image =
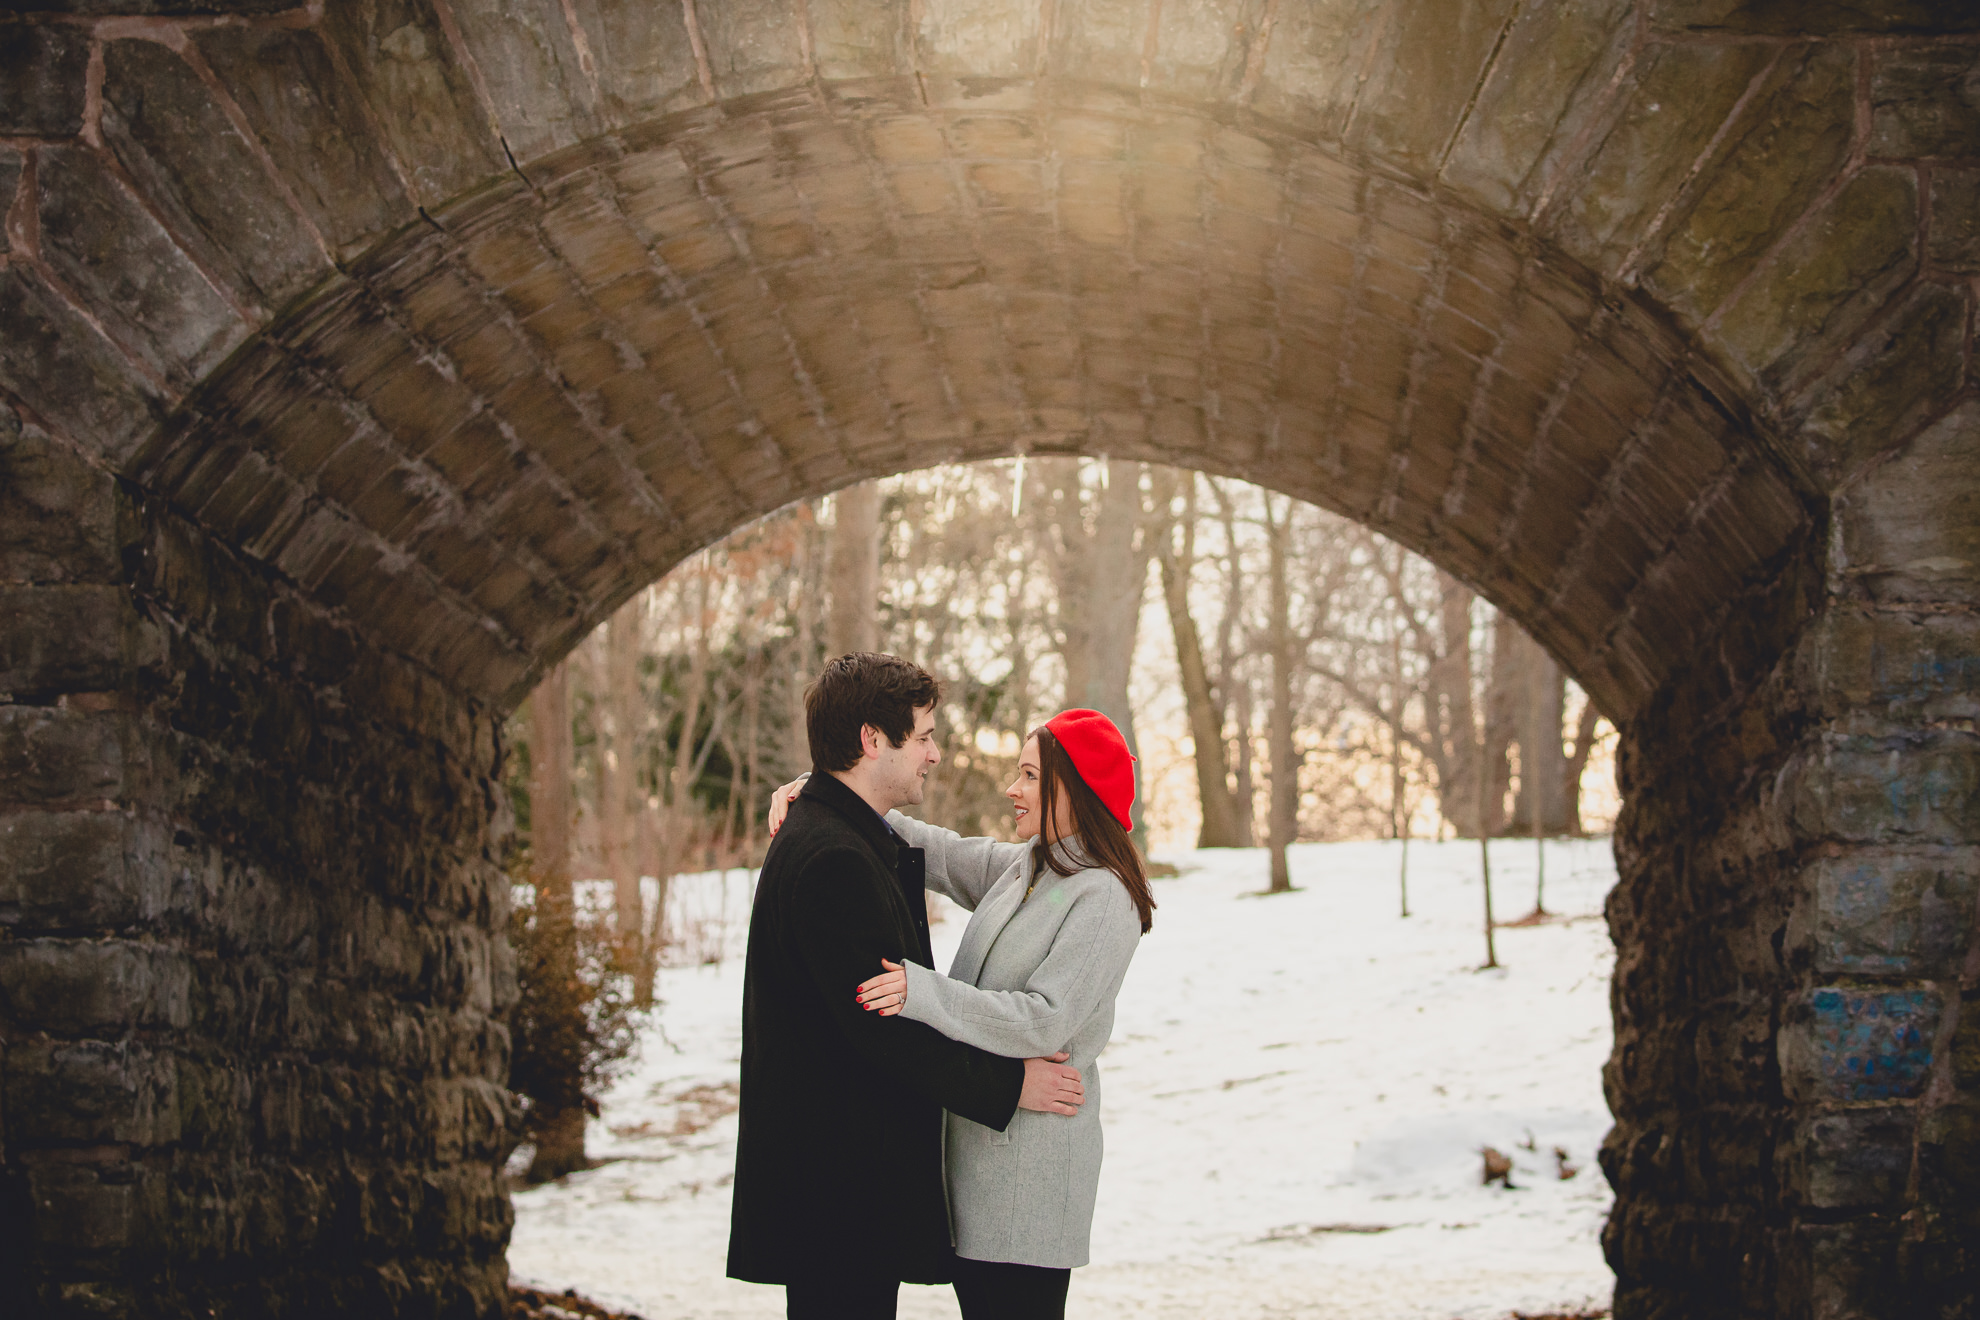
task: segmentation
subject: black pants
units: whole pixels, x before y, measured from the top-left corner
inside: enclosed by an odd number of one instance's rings
[[[957,1258],[954,1286],[964,1320],[1064,1320],[1071,1270]]]
[[[892,1279],[839,1277],[786,1284],[787,1320],[895,1320],[900,1282]]]

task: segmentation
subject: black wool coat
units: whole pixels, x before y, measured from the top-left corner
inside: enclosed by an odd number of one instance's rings
[[[826,772],[817,772],[794,801],[765,858],[753,904],[745,969],[739,1137],[728,1264],[730,1277],[761,1283],[875,1274],[917,1284],[950,1282],[952,1255],[942,1169],[943,1109],[1001,1131],[1016,1113],[1025,1065],[952,1040],[919,1022],[869,1013],[855,1002],[856,986],[881,972],[881,958],[934,965],[927,927],[921,851],[902,844],[858,794]]]

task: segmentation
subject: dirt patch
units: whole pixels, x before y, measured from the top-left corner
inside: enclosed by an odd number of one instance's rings
[[[694,1087],[674,1097],[677,1108],[674,1124],[667,1135],[676,1138],[692,1136],[736,1110],[739,1104],[739,1085],[733,1081]]]
[[[574,1289],[559,1293],[551,1293],[512,1284],[510,1320],[645,1320],[636,1313],[611,1310],[577,1294]]]

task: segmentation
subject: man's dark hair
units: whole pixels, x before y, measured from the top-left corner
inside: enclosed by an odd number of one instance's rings
[[[861,728],[871,724],[898,749],[913,732],[916,709],[936,705],[941,697],[941,683],[917,665],[892,655],[858,652],[834,658],[805,690],[806,727],[814,770],[848,770],[858,763],[862,753]]]

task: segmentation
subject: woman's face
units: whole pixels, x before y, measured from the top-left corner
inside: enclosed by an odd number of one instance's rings
[[[1038,837],[1044,825],[1043,817],[1039,743],[1035,737],[1028,740],[1021,751],[1018,774],[1004,792],[1014,807],[1016,835],[1020,841],[1029,841]],[[1062,822],[1070,818],[1070,804],[1064,784],[1056,785],[1057,808],[1054,834],[1047,841],[1055,841]]]

